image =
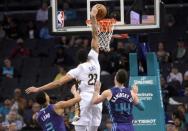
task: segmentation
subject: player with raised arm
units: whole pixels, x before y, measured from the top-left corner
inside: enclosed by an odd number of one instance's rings
[[[99,124],[100,126],[102,115],[102,104],[92,105],[91,102],[94,90],[95,83],[100,80],[100,67],[98,59],[99,51],[98,41],[97,30],[97,24],[96,15],[98,11],[97,7],[95,5],[92,9],[91,14],[92,30],[92,34],[91,49],[88,55],[85,50],[80,50],[78,53],[78,58],[80,62],[80,64],[75,68],[71,70],[63,77],[59,80],[50,83],[40,87],[31,87],[27,89],[26,88],[26,93],[36,93],[47,90],[52,89],[53,89],[62,85],[73,79],[75,79],[79,81],[79,85],[78,87],[80,91],[81,99],[80,104],[79,102],[80,108],[80,118],[79,120],[74,122],[75,128],[76,131],[97,131]]]
[[[138,88],[135,84],[132,90],[130,90],[126,87],[125,87],[124,83],[128,80],[128,76],[126,71],[122,69],[120,69],[116,74],[115,78],[114,79],[115,85],[113,88],[106,90],[100,95],[99,96],[100,88],[100,84],[101,83],[97,82],[95,87],[95,91],[93,94],[92,104],[97,104],[102,102],[106,100],[108,101],[108,108],[112,123],[113,123],[112,130],[113,131],[134,131],[133,124],[132,125],[133,116],[132,112],[133,106],[134,105],[140,110],[144,111],[144,106],[141,100],[139,100],[137,95],[138,91]]]
[[[66,101],[61,101],[54,104],[50,104],[50,99],[46,92],[42,92],[38,93],[36,97],[36,101],[42,106],[42,109],[37,113],[33,116],[33,119],[36,120],[39,125],[40,125],[43,130],[44,131],[66,131],[66,130],[63,117],[64,111],[65,108],[70,107],[74,105],[81,100],[81,98],[78,91],[75,90],[77,89],[73,86],[71,90],[71,91],[74,96],[75,97],[71,99]]]

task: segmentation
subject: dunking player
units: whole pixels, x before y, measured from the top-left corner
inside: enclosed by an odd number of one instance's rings
[[[61,101],[54,104],[50,104],[50,99],[48,95],[44,92],[42,92],[38,93],[36,97],[36,101],[42,106],[42,109],[37,113],[32,117],[38,122],[38,124],[42,127],[43,131],[66,131],[66,129],[64,123],[63,115],[64,113],[64,109],[66,108],[74,105],[81,100],[81,98],[79,94],[79,92],[77,92],[75,87],[73,86],[71,90],[71,91],[74,96],[75,97],[71,99],[66,101]]]
[[[95,88],[95,92],[93,94],[92,102],[93,104],[97,104],[107,99],[108,103],[108,107],[110,116],[113,124],[112,129],[112,131],[134,131],[133,125],[132,122],[133,119],[132,110],[134,104],[139,110],[144,110],[144,106],[142,102],[140,101],[139,100],[137,95],[138,89],[137,85],[133,87],[133,90],[129,90],[128,88],[124,86],[125,81],[128,80],[128,76],[126,71],[121,69],[116,73],[115,79],[114,77],[115,87],[112,88],[104,91],[101,95],[98,95],[100,91],[100,85],[97,81]]]
[[[80,106],[80,119],[72,124],[76,125],[75,126],[75,130],[78,131],[97,131],[99,125],[100,125],[102,114],[102,104],[92,105],[91,102],[94,90],[95,83],[100,80],[100,67],[98,59],[99,48],[98,45],[97,26],[96,17],[98,10],[96,6],[95,5],[92,9],[91,13],[92,31],[92,36],[91,49],[88,55],[85,51],[81,50],[80,50],[78,54],[78,58],[81,64],[77,66],[77,68],[71,70],[63,77],[60,80],[52,82],[43,86],[36,88],[38,87],[31,87],[27,89],[26,88],[26,93],[36,93],[47,90],[52,89],[53,89],[60,86],[73,79],[78,79],[76,80],[80,81],[79,88],[81,97]]]

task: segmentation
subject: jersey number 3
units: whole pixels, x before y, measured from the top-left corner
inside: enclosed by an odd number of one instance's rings
[[[89,78],[88,85],[94,85],[96,83],[98,75],[97,77],[97,74],[89,74],[88,76]]]

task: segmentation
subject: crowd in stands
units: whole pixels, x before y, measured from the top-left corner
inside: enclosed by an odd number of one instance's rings
[[[48,7],[46,3],[43,3],[41,7],[37,12],[35,20],[29,20],[25,23],[20,23],[12,17],[8,15],[4,15],[4,20],[0,24],[0,97],[0,131],[19,131],[20,130],[27,131],[31,130],[36,131],[41,129],[32,118],[33,115],[41,109],[40,105],[36,103],[33,96],[25,96],[24,89],[35,84],[36,86],[47,83],[54,80],[58,80],[60,77],[64,76],[69,69],[76,66],[78,62],[76,58],[77,51],[80,49],[85,49],[89,51],[90,47],[90,37],[86,36],[63,36],[59,37],[51,36],[47,25],[48,21]],[[186,45],[186,41],[182,37],[177,40],[177,48],[169,48],[168,43],[165,43],[165,38],[157,42],[158,48],[150,48],[147,41],[137,44],[130,40],[112,40],[111,51],[107,53],[105,52],[101,52],[99,59],[101,67],[101,76],[110,76],[106,78],[112,78],[112,76],[118,69],[123,68],[129,71],[129,53],[134,52],[138,52],[140,63],[139,70],[141,75],[145,73],[145,71],[144,54],[150,51],[155,51],[160,65],[161,77],[161,85],[166,116],[166,125],[168,131],[186,131],[188,123],[188,100],[187,102],[188,94],[188,51]],[[71,97],[68,84],[63,88],[57,91],[58,95],[51,93],[52,103],[56,102],[57,100],[68,99]],[[70,124],[73,118],[74,112],[74,107],[65,110],[65,119],[66,127],[69,131],[73,130],[73,126]],[[102,123],[100,129],[103,131],[109,131],[112,126],[111,122],[107,116]],[[16,80],[17,84],[11,85],[12,80]],[[69,8],[68,2],[63,7],[65,8]],[[169,28],[173,26],[174,20],[169,26]],[[10,84],[11,89],[7,86]],[[7,82],[8,84],[2,84]]]

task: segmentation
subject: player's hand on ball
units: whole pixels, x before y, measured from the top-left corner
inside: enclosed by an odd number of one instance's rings
[[[28,88],[24,91],[28,94],[35,93],[37,93],[39,92],[39,88],[37,88],[33,86]]]
[[[98,10],[97,6],[93,6],[91,12],[91,16],[95,16],[95,18],[98,12]]]
[[[101,86],[101,82],[99,81],[98,80],[95,84],[95,90],[96,92],[100,92]]]

